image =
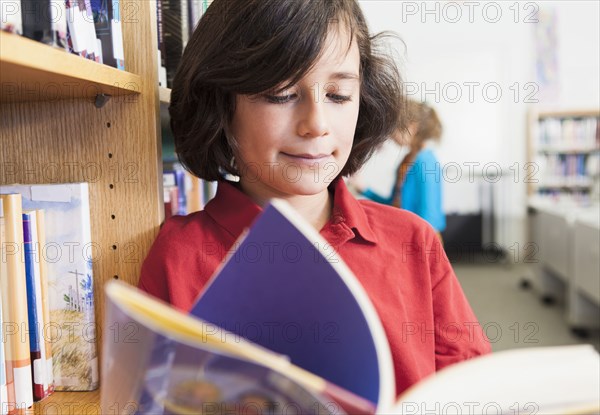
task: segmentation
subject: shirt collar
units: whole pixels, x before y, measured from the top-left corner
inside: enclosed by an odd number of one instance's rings
[[[326,226],[338,223],[343,225],[354,233],[354,235],[360,237],[368,242],[377,243],[377,238],[370,224],[367,216],[361,204],[352,194],[348,189],[343,179],[338,177],[331,185],[334,191],[334,196],[332,217],[330,221]]]
[[[377,243],[377,239],[370,225],[367,217],[361,205],[354,197],[347,188],[344,180],[338,178],[329,187],[334,192],[333,209],[331,220],[321,229],[321,234],[334,245],[338,245],[357,236],[371,243]],[[205,210],[216,222],[235,238],[251,225],[262,210],[251,198],[238,189],[235,183],[223,180],[218,183],[216,196],[206,205]]]

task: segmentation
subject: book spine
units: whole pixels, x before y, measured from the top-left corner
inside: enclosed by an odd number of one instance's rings
[[[162,0],[162,11],[163,33],[164,47],[165,51],[164,56],[167,73],[167,85],[170,89],[183,52],[184,40],[182,37],[182,25],[181,0]]]
[[[117,64],[113,51],[113,43],[112,22],[111,24],[113,2],[104,0],[92,0],[91,3],[94,19],[94,24],[97,38],[101,41],[102,63],[103,63],[116,68]]]
[[[23,225],[24,247],[26,277],[29,332],[30,353],[32,365],[33,389],[34,400],[38,401],[48,396],[48,385],[46,371],[46,363],[45,348],[42,341],[43,323],[42,297],[38,256],[39,250],[37,238],[37,221],[36,212],[23,212]]]
[[[203,208],[201,197],[201,190],[202,184],[200,179],[187,171],[185,171],[186,181],[189,181],[190,186],[187,189],[186,195],[187,203],[187,213],[191,213],[202,210]]]
[[[116,68],[120,70],[125,70],[125,60],[123,43],[122,26],[120,8],[120,0],[108,0],[112,2],[111,15],[111,23],[112,41],[113,55],[115,59],[116,63]]]
[[[4,322],[2,311],[2,298],[0,295],[0,415],[8,415],[8,407],[6,404],[8,401],[8,391],[6,379],[6,369],[4,345],[4,340],[3,342],[4,335],[3,328],[5,323]],[[4,226],[1,223],[0,226]],[[1,244],[2,239],[0,239]]]
[[[191,4],[190,11],[190,38],[199,21],[203,14],[203,7],[202,0],[190,0],[190,6]]]
[[[88,56],[88,47],[85,33],[86,31],[85,19],[78,0],[66,0],[65,7],[66,5],[67,25],[68,29],[67,34],[68,43],[69,47],[69,51],[85,58]]]
[[[51,19],[52,31],[52,43],[55,47],[68,50],[67,35],[67,27],[66,4],[65,0],[51,0],[51,4],[50,4],[52,21]]]
[[[22,341],[22,337],[26,335],[29,331],[27,311],[27,296],[23,250],[22,200],[20,194],[4,194],[0,196],[2,201],[4,216],[4,237],[1,249],[3,271],[0,276],[3,313],[5,321],[9,322],[11,331],[5,333],[6,374],[8,389],[8,409],[26,409],[33,405],[31,362],[28,342]],[[14,395],[10,396],[13,389]]]
[[[95,30],[94,23],[93,13],[90,0],[79,0],[80,8],[83,12],[83,16],[84,30],[88,52],[87,58],[96,62],[99,62],[97,47],[96,34]]]
[[[175,170],[175,176],[176,184],[178,191],[177,210],[177,214],[181,215],[185,215],[189,212],[187,212],[186,181],[185,170]]]
[[[182,47],[182,51],[186,47],[188,42],[191,31],[193,27],[190,25],[189,16],[189,7],[188,0],[180,0],[181,2],[180,6],[181,18],[181,29]]]
[[[43,253],[46,246],[46,230],[45,211],[41,209],[36,210],[37,227],[37,231],[39,250],[39,258],[40,278],[43,320],[43,328],[49,327],[50,323],[49,291],[47,262]],[[46,334],[45,328],[42,333],[46,358],[46,371],[48,386],[48,393],[51,394],[54,392],[53,364],[51,339]]]
[[[0,414],[5,415],[9,413],[9,402],[13,402],[13,411],[15,399],[14,383],[9,383],[7,377],[7,367],[6,363],[7,356],[6,351],[6,347],[4,339],[6,334],[5,331],[5,327],[8,328],[9,322],[6,317],[6,311],[3,311],[3,307],[8,307],[8,303],[3,299],[2,292],[5,288],[2,284],[1,276],[9,274],[8,273],[6,265],[6,261],[0,261],[0,313],[2,313],[2,318],[0,322],[0,338],[4,340],[0,342],[0,347],[2,355],[0,358],[0,378],[2,378],[0,389]],[[5,224],[2,200],[0,198],[0,246],[5,246],[6,241],[5,232]]]
[[[52,14],[50,4],[50,0],[21,0],[21,7],[23,30],[23,36],[46,44],[53,45],[52,19]]]
[[[22,10],[20,0],[0,0],[0,8],[2,16],[0,20],[0,30],[21,35],[23,34],[22,17]]]

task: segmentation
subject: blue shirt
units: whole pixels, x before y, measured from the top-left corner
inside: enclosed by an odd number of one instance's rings
[[[431,224],[434,229],[439,232],[443,231],[446,226],[446,219],[442,209],[442,171],[441,166],[431,149],[425,148],[418,153],[414,161],[408,170],[402,188],[401,198],[402,208],[410,211],[416,214]],[[368,189],[363,195],[368,198],[375,201],[386,204],[391,204],[393,199],[394,192],[387,198],[379,195]]]

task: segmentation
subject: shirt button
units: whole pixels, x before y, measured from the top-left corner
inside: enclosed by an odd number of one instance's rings
[[[343,216],[339,215],[335,215],[333,218],[332,223],[337,225],[338,224],[342,223],[344,220]]]

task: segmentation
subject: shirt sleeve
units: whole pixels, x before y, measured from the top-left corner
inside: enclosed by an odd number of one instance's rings
[[[485,334],[468,302],[438,238],[434,234],[428,254],[432,279],[432,292],[435,327],[435,349],[436,371],[449,365],[481,355],[491,353],[491,346]]]
[[[140,276],[138,284],[138,288],[145,292],[166,302],[171,303],[170,298],[167,280],[167,268],[166,264],[169,254],[167,237],[168,231],[168,220],[159,233],[142,265]]]

